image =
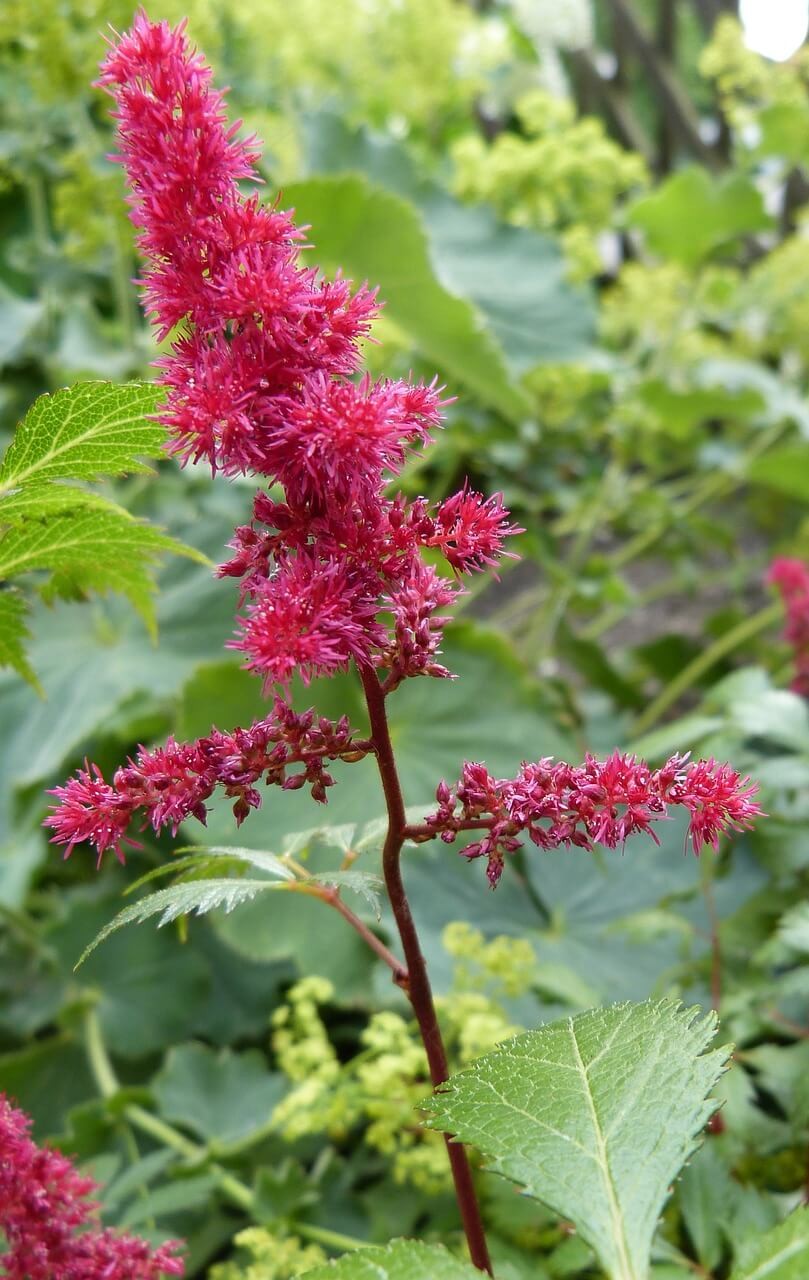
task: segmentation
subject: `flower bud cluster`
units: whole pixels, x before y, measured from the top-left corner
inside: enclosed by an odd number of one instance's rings
[[[634,757],[616,752],[602,762],[588,755],[582,765],[574,766],[547,758],[523,765],[516,779],[495,779],[483,764],[466,762],[454,791],[443,781],[437,790],[438,809],[425,819],[423,835],[436,836],[451,844],[461,831],[480,830],[480,837],[460,851],[467,859],[487,858],[487,877],[494,888],[502,875],[505,855],[521,848],[524,834],[543,850],[572,846],[590,849],[597,844],[614,849],[636,833],[646,833],[657,839],[652,824],[668,816],[670,807],[679,806],[689,812],[689,836],[695,855],[707,844],[718,848],[719,837],[728,831],[748,829],[761,810],[752,797],[758,788],[729,767],[713,760],[690,762],[686,756],[674,755],[656,771]]]
[[[276,698],[272,713],[247,729],[237,728],[227,734],[214,728],[208,736],[184,745],[170,738],[164,747],[140,751],[116,772],[108,784],[97,766],[88,764],[64,785],[51,791],[60,803],[44,823],[54,830],[53,842],[65,845],[67,858],[76,844],[89,843],[95,847],[99,861],[110,848],[123,863],[123,844],[137,845],[126,833],[137,812],[143,814],[142,829],[149,825],[156,833],[167,826],[175,835],[180,825],[191,816],[205,824],[206,802],[219,787],[232,801],[237,824],[262,803],[258,782],[292,790],[308,785],[314,799],[325,803],[327,789],[335,781],[325,767],[326,760],[362,758],[367,748],[355,742],[346,717],[334,723],[309,711],[298,715],[282,698]],[[291,766],[302,766],[290,774]]]
[[[10,1280],[158,1280],[163,1275],[184,1275],[184,1264],[176,1255],[177,1247],[172,1241],[154,1250],[144,1240],[97,1226],[97,1205],[88,1198],[97,1188],[93,1180],[80,1174],[68,1158],[56,1150],[40,1147],[30,1138],[30,1119],[0,1092],[0,1231],[7,1246],[1,1257],[2,1275]]]

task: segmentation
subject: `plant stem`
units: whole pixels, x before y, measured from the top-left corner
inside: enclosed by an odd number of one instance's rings
[[[426,1054],[433,1086],[438,1087],[446,1081],[449,1073],[446,1053],[439,1026],[424,958],[402,878],[400,860],[407,829],[405,806],[391,741],[385,706],[385,695],[375,672],[371,670],[360,671],[369,714],[373,741],[388,813],[388,829],[383,850],[383,876],[404,952],[408,976],[406,990],[418,1024]],[[449,1134],[444,1134],[456,1195],[472,1263],[483,1272],[493,1275],[492,1268],[467,1154],[462,1144],[452,1142]]]
[[[344,903],[336,889],[314,885],[309,885],[305,882],[289,884],[290,890],[307,894],[316,897],[339,912],[343,917],[384,963],[392,970],[394,983],[406,991],[408,987],[408,971],[389,949],[357,915]]]
[[[777,622],[784,612],[780,601],[772,604],[728,630],[687,664],[652,701],[634,725],[633,736],[638,737],[654,726],[662,714],[718,661],[743,643]]]

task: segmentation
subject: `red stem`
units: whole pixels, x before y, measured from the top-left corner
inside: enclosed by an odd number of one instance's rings
[[[374,671],[360,671],[369,713],[373,741],[388,812],[388,829],[383,850],[383,876],[404,952],[408,973],[407,991],[424,1044],[433,1086],[438,1087],[446,1081],[449,1074],[446,1053],[437,1018],[425,962],[401,875],[400,856],[407,830],[405,807],[390,736],[385,707],[385,692]],[[491,1276],[493,1272],[466,1151],[462,1144],[453,1142],[444,1134],[459,1209],[473,1265]]]

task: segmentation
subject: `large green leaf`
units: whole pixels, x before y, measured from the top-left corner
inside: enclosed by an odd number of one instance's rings
[[[453,1256],[442,1245],[429,1245],[411,1240],[398,1240],[384,1247],[363,1249],[343,1256],[338,1260],[306,1272],[311,1280],[479,1280],[481,1272],[469,1263]]]
[[[809,1208],[804,1206],[797,1209],[781,1224],[762,1235],[758,1234],[745,1241],[738,1250],[736,1265],[731,1275],[731,1280],[804,1280],[809,1272]]]
[[[61,896],[62,915],[45,929],[45,944],[56,958],[59,972],[64,976],[66,997],[93,991],[98,999],[97,1010],[103,1036],[114,1053],[129,1057],[140,1057],[195,1035],[198,1020],[207,1011],[212,985],[210,966],[201,951],[183,944],[174,930],[134,929],[119,931],[74,974],[72,970],[83,948],[113,915],[117,904],[114,873],[108,873],[105,879]]]
[[[498,344],[491,338],[474,306],[442,285],[431,262],[425,230],[418,211],[401,197],[372,184],[362,175],[316,178],[286,187],[283,197],[295,208],[298,218],[311,225],[318,263],[327,270],[342,267],[354,277],[378,284],[385,303],[385,316],[405,331],[427,362],[434,362],[449,380],[453,390],[459,384],[507,417],[518,421],[528,413],[528,401],[511,379]]]
[[[809,502],[809,444],[808,443],[791,444],[771,450],[751,463],[748,469],[748,478],[755,484],[803,502]]]
[[[171,1048],[159,1072],[152,1082],[152,1088],[161,1114],[168,1120],[183,1126],[203,1139],[225,1145],[237,1143],[266,1127],[272,1112],[286,1089],[285,1077],[270,1072],[263,1054],[256,1049],[238,1053],[225,1049],[217,1053],[201,1043],[190,1043]]]
[[[642,197],[634,203],[628,214],[630,223],[642,230],[651,249],[662,256],[693,267],[715,249],[744,235],[769,228],[773,221],[766,212],[761,194],[749,177],[734,172],[716,179],[699,166],[690,166],[677,172],[649,194]]]
[[[481,1149],[490,1168],[516,1182],[573,1224],[594,1250],[611,1280],[646,1280],[652,1237],[671,1183],[694,1148],[697,1136],[715,1107],[706,1097],[716,1082],[730,1053],[728,1049],[705,1052],[715,1032],[715,1016],[702,1017],[669,1001],[600,1009],[527,1033],[451,1078],[423,1107],[431,1114],[429,1124]]]
[[[18,428],[0,466],[0,493],[29,483],[69,478],[86,479],[150,470],[142,458],[158,456],[165,440],[165,430],[146,416],[154,413],[162,394],[154,384],[86,382],[40,397],[35,402]]]
[[[406,149],[390,139],[361,130],[352,133],[340,118],[320,112],[305,121],[306,160],[311,174],[358,172],[412,204],[422,218],[436,275],[448,289],[474,303],[502,348],[503,357],[512,373],[517,376],[543,362],[577,360],[592,347],[595,333],[595,309],[588,291],[566,280],[567,263],[559,245],[550,237],[529,229],[501,224],[487,208],[462,205],[419,173]]]

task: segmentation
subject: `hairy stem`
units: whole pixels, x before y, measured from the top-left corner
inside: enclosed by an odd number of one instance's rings
[[[388,726],[383,689],[374,671],[361,671],[361,676],[369,713],[373,741],[388,813],[388,829],[383,851],[383,876],[404,952],[408,977],[406,990],[418,1024],[426,1054],[433,1086],[441,1086],[448,1078],[448,1065],[424,958],[402,878],[400,860],[407,829],[405,807]],[[468,1159],[463,1145],[451,1141],[449,1134],[445,1136],[455,1191],[472,1262],[478,1269],[489,1274],[493,1273]]]

